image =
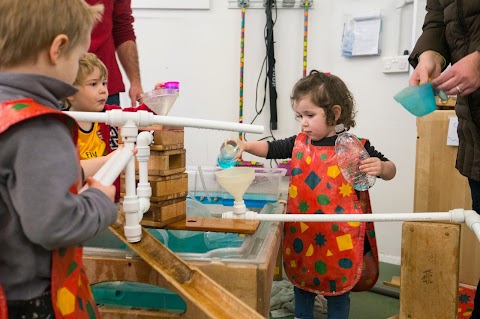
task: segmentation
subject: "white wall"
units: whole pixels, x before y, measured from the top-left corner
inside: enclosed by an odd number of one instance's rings
[[[352,91],[357,103],[357,126],[352,131],[359,136],[369,138],[372,144],[397,165],[397,178],[388,182],[379,180],[371,191],[373,210],[378,213],[412,212],[416,137],[415,118],[393,100],[393,95],[408,85],[408,73],[392,74],[382,74],[381,57],[397,55],[404,49],[411,49],[412,21],[413,9],[411,4],[402,11],[395,9],[396,0],[316,0],[309,14],[309,33],[308,68],[331,72],[342,78]],[[135,25],[138,40],[143,87],[149,91],[157,81],[180,81],[181,95],[172,109],[170,115],[238,122],[240,32],[241,12],[237,9],[228,9],[227,0],[210,0],[210,10],[156,10],[134,9]],[[278,130],[273,132],[276,138],[283,138],[298,133],[299,125],[295,120],[290,106],[289,95],[294,84],[302,76],[303,11],[298,9],[279,9],[275,32],[275,46],[278,96]],[[340,46],[345,14],[382,9],[381,56],[345,58],[340,56]],[[265,54],[264,39],[265,12],[261,9],[247,9],[245,50],[244,123],[249,123],[254,117],[255,86]],[[220,143],[235,133],[185,128],[185,147],[187,151],[187,165],[214,165]],[[401,252],[401,223],[376,223],[381,260],[399,264]],[[269,128],[269,104],[255,123]],[[249,134],[246,138],[253,140],[264,136]],[[399,18],[402,22],[402,32],[399,32]],[[263,96],[262,89],[259,93],[260,101]],[[128,101],[123,94],[122,101]]]

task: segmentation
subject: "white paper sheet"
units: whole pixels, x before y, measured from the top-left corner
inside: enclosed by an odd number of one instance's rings
[[[342,41],[342,55],[345,56],[370,55],[378,55],[380,52],[379,44],[381,25],[381,11],[372,11],[368,12],[358,13],[348,18],[348,22],[346,22]]]
[[[449,123],[446,144],[450,146],[459,146],[458,135],[457,133],[458,119],[456,116],[453,116],[449,117]]]

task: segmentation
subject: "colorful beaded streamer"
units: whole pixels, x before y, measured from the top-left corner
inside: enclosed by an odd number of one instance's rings
[[[308,38],[308,20],[309,6],[309,1],[307,0],[305,1],[304,12],[304,31],[303,52],[303,76],[305,77],[307,74],[307,58]]]
[[[241,10],[241,30],[240,53],[240,81],[239,104],[239,123],[243,123],[243,111],[244,77],[244,54],[245,32],[245,25],[246,5],[246,1],[243,0]],[[242,141],[242,132],[238,132],[239,138]]]

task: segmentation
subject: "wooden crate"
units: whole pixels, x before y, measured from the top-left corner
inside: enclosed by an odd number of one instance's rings
[[[153,137],[154,141],[150,148],[157,150],[167,150],[172,149],[183,148],[184,140],[184,129],[180,128],[164,127],[160,125],[156,125],[145,128],[140,128],[138,132],[145,131],[149,131],[153,132]],[[118,143],[124,143],[119,130]]]
[[[151,202],[158,202],[177,198],[186,196],[188,192],[188,173],[181,173],[177,174],[165,176],[149,176],[148,178],[152,191]],[[120,181],[121,196],[124,196],[125,190],[125,178],[122,174]],[[136,176],[136,183],[140,179]]]
[[[148,175],[163,176],[171,175],[185,172],[186,158],[186,149],[175,149],[177,150],[159,151],[151,151],[150,156],[148,163]],[[138,162],[135,163],[136,169],[138,172]]]
[[[151,202],[149,210],[145,213],[141,223],[144,226],[151,227],[160,228],[170,223],[186,218],[186,198],[185,197],[165,201],[157,202]]]
[[[415,175],[414,212],[445,212],[457,208],[472,209],[470,189],[467,178],[461,175],[455,168],[455,163],[457,151],[457,147],[446,145],[449,120],[450,116],[455,116],[455,110],[439,110],[417,119],[417,150]],[[459,281],[463,283],[476,286],[480,277],[480,244],[475,235],[466,225],[462,224],[460,251]]]
[[[163,146],[163,147],[175,145],[183,145],[184,143],[184,131],[183,129],[179,130],[178,129],[174,130],[170,129],[165,129],[163,130],[157,130],[153,131],[154,141],[152,147],[156,149]]]

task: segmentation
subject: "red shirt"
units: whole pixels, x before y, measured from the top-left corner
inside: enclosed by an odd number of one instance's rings
[[[136,39],[133,27],[134,19],[132,15],[131,0],[84,0],[91,5],[99,3],[104,4],[104,11],[102,20],[94,27],[91,36],[91,43],[89,51],[96,54],[106,66],[108,73],[108,89],[110,95],[125,91],[125,87],[115,53],[117,47],[121,44],[130,40],[135,41]]]

